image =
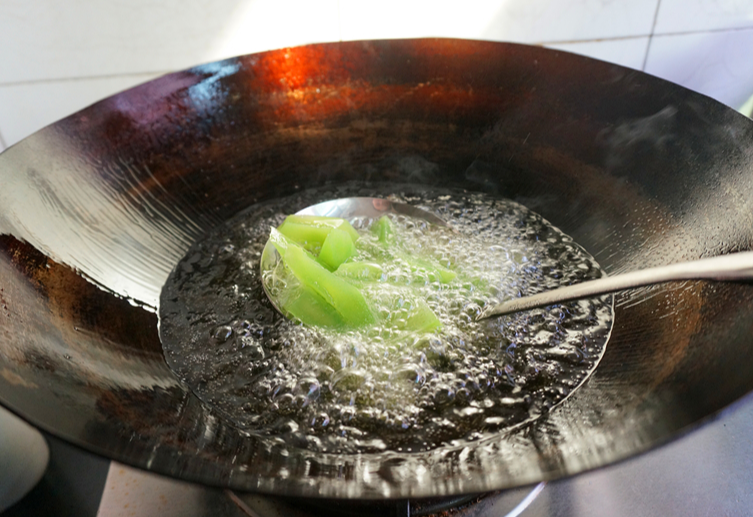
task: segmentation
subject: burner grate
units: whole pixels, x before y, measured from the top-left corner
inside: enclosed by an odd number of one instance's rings
[[[431,517],[443,512],[442,517],[452,515],[452,513],[480,500],[485,495],[466,495],[458,497],[425,499],[427,500],[409,500],[365,502],[360,501],[322,500],[308,500],[294,501],[288,500],[289,504],[308,511],[312,517]]]
[[[378,501],[297,498],[238,493],[226,490],[228,496],[248,517],[472,517],[519,517],[542,491],[546,484],[542,482],[534,487],[525,487],[499,492],[451,497],[412,500]]]

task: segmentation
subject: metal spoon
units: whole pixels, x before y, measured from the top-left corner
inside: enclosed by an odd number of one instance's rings
[[[475,319],[479,320],[568,301],[596,296],[638,287],[674,281],[707,279],[723,281],[746,280],[753,279],[753,250],[726,255],[629,272],[559,288],[539,294],[514,299],[486,309]],[[358,216],[376,218],[389,213],[400,214],[422,219],[433,224],[449,226],[444,220],[424,210],[405,204],[392,202],[384,199],[364,197],[355,197],[329,201],[310,206],[298,212],[299,215],[329,216],[350,219]],[[263,250],[260,267],[263,272],[272,267],[277,259],[274,247],[268,243]],[[265,293],[278,311],[283,312],[276,306],[265,285],[263,285]]]
[[[726,255],[629,272],[559,288],[534,295],[514,299],[486,309],[478,316],[477,320],[545,306],[557,303],[600,295],[638,287],[674,281],[707,279],[723,281],[744,280],[753,279],[753,250]]]

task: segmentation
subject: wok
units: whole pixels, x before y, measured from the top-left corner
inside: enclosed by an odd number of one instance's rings
[[[290,495],[365,499],[441,496],[501,489],[557,478],[600,467],[651,449],[708,419],[753,389],[753,286],[745,283],[682,282],[629,291],[615,297],[615,324],[604,357],[590,379],[565,402],[529,426],[464,446],[425,452],[329,456],[270,444],[243,434],[202,403],[168,370],[162,355],[155,311],[160,289],[175,264],[196,238],[250,205],[311,187],[353,180],[462,188],[511,198],[538,212],[586,248],[609,274],[753,248],[753,122],[713,100],[641,72],[553,50],[503,43],[431,39],[321,44],[238,57],[171,74],[106,99],[32,135],[0,155],[0,403],[33,424],[95,453],[168,476],[243,490]]]

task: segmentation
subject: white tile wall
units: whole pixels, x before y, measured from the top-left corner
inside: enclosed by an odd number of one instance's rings
[[[338,39],[337,0],[159,0],[100,1],[96,0],[3,0],[0,18],[0,49],[5,49],[0,58],[0,83],[166,71],[180,69],[234,55],[287,46]]]
[[[108,96],[159,76],[161,74],[142,74],[138,75],[124,75],[102,78],[90,78],[47,81],[22,84],[0,85],[0,126],[2,137],[6,145],[12,145],[26,136],[58,120]]]
[[[668,33],[715,30],[737,28],[753,27],[753,1],[749,0],[662,0],[658,13],[655,30],[656,34],[664,34]]]
[[[751,29],[658,36],[653,37],[645,71],[710,96],[732,107],[739,108],[753,95],[753,28]]]
[[[602,40],[567,43],[558,43],[546,44],[547,47],[563,50],[614,63],[639,70],[643,68],[649,42],[649,36],[644,36],[640,37],[626,38],[608,40]]]
[[[340,17],[343,40],[436,36],[500,40],[533,43],[540,42],[583,40],[598,38],[646,35],[650,33],[658,0],[632,0],[628,2],[581,0],[468,0],[461,2],[450,0],[385,0],[369,2],[361,0],[340,0]]]
[[[649,71],[738,107],[753,88],[753,61],[745,55],[751,47],[750,33],[753,28],[753,0],[468,0],[461,2],[446,0],[160,0],[121,0],[106,2],[95,0],[3,0],[0,12],[0,146],[9,145],[40,128],[107,95],[158,74],[233,55],[313,42],[360,39],[435,36],[514,41],[545,45]]]

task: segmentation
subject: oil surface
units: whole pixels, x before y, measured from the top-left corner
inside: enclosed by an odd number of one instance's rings
[[[596,261],[569,238],[538,215],[511,201],[463,191],[432,191],[424,187],[379,187],[350,184],[302,192],[292,196],[253,206],[194,244],[169,277],[160,297],[160,333],[167,362],[199,397],[243,430],[277,442],[321,452],[425,451],[449,444],[458,445],[538,418],[564,399],[587,378],[602,356],[613,320],[612,296],[577,301],[478,322],[473,319],[484,307],[511,298],[604,276]],[[442,328],[426,335],[374,327],[346,332],[305,327],[276,313],[263,291],[259,262],[271,226],[277,227],[286,215],[325,200],[351,196],[376,196],[418,206],[443,218],[456,231],[442,230],[402,216],[393,220],[405,229],[405,247],[418,255],[428,256],[459,274],[453,282],[442,284],[430,275],[417,279],[399,265],[385,270],[385,282],[360,286],[368,300],[404,300],[397,305],[373,302],[382,320],[400,318],[401,304],[416,295],[426,302],[442,322]],[[367,230],[372,220],[353,220],[354,227]]]

